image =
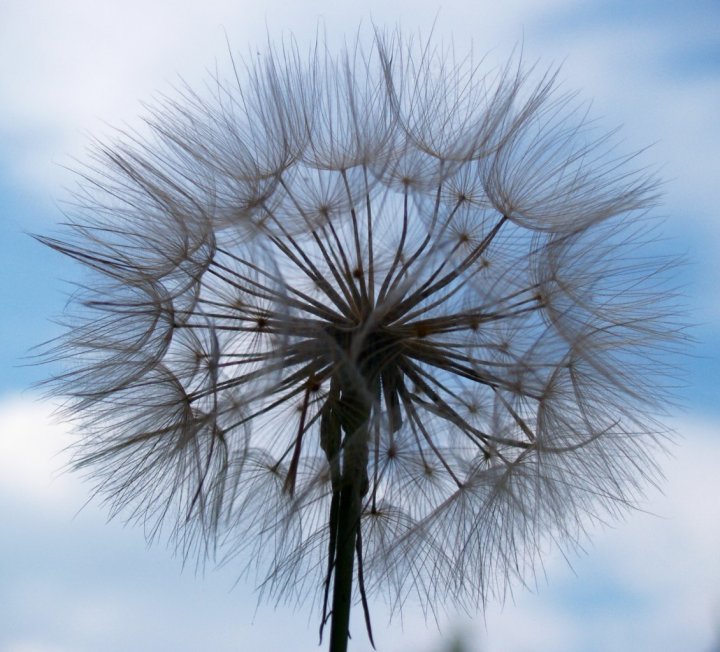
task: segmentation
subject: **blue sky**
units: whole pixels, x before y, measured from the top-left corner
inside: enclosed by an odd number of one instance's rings
[[[663,248],[679,252],[690,261],[677,279],[686,287],[689,316],[698,342],[685,362],[685,385],[670,419],[680,437],[662,466],[667,477],[662,492],[651,490],[643,509],[608,527],[592,526],[582,550],[568,562],[550,548],[532,591],[517,586],[513,597],[472,618],[442,616],[442,633],[466,632],[473,652],[576,652],[676,650],[706,652],[720,651],[720,473],[720,401],[716,400],[720,376],[720,229],[718,191],[720,136],[720,5],[716,2],[513,0],[504,3],[414,0],[357,2],[314,0],[288,6],[278,1],[143,2],[33,1],[6,0],[0,9],[0,303],[5,307],[0,325],[0,512],[6,525],[0,541],[0,652],[155,651],[317,649],[316,615],[304,609],[258,604],[251,585],[237,578],[232,565],[195,574],[160,543],[147,548],[142,530],[109,522],[100,501],[88,502],[88,488],[78,477],[61,473],[71,432],[50,418],[53,406],[29,386],[47,375],[47,369],[22,364],[28,349],[59,332],[50,319],[60,313],[76,269],[31,239],[27,232],[54,233],[62,219],[61,203],[73,178],[64,167],[84,158],[91,135],[108,134],[110,125],[138,126],[143,103],[171,90],[180,76],[198,87],[207,69],[226,60],[225,31],[234,48],[262,47],[266,32],[310,37],[322,20],[331,40],[354,34],[359,21],[428,32],[435,21],[435,34],[502,60],[521,40],[526,60],[561,65],[565,89],[577,89],[606,128],[622,127],[623,147],[631,151],[651,145],[640,160],[661,170],[666,197],[656,212],[665,219]],[[373,604],[379,650],[441,650],[442,635],[411,606],[388,627],[383,604]],[[353,652],[369,649],[358,622]]]

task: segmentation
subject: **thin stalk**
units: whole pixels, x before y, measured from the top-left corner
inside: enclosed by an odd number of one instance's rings
[[[362,502],[359,493],[359,488],[352,483],[343,487],[340,493],[335,556],[333,595],[331,618],[330,652],[346,652],[349,635],[349,623],[352,597],[354,568],[357,534],[359,526]]]
[[[326,430],[321,444],[327,456],[333,452],[341,429],[344,435],[341,446],[342,470],[338,473],[338,456],[330,460],[333,483],[333,496],[330,518],[330,542],[328,572],[326,580],[326,600],[332,571],[333,579],[332,607],[330,613],[331,624],[329,652],[347,652],[349,636],[349,624],[353,592],[355,556],[359,553],[358,546],[363,496],[368,492],[369,423],[370,407],[365,395],[346,381],[341,391],[335,388],[336,405],[330,407],[325,419]],[[362,605],[367,609],[365,600]],[[365,620],[369,623],[368,613]]]

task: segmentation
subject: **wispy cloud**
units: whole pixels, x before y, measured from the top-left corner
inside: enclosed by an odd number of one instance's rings
[[[305,612],[265,605],[256,611],[256,598],[242,580],[233,592],[233,563],[202,578],[187,570],[159,544],[147,551],[139,528],[124,529],[118,520],[107,525],[102,507],[93,502],[81,511],[88,489],[77,476],[57,475],[66,460],[56,452],[69,441],[67,428],[51,424],[52,406],[42,401],[7,397],[0,402],[0,428],[4,435],[0,471],[0,503],[13,522],[12,534],[0,543],[0,558],[4,559],[0,587],[0,617],[12,619],[0,627],[1,652],[83,652],[102,648],[110,652],[132,649],[172,649],[191,652],[211,640],[216,651],[235,650],[239,641],[254,641],[258,649],[316,649],[316,633]],[[545,560],[545,573],[531,593],[521,586],[504,607],[491,603],[483,616],[463,621],[447,614],[443,632],[462,627],[483,652],[520,652],[547,648],[557,652],[655,651],[661,649],[709,650],[720,612],[720,562],[715,551],[720,540],[720,479],[715,470],[720,451],[717,422],[685,420],[676,424],[684,439],[663,465],[667,478],[663,493],[654,490],[643,507],[612,528],[594,526],[586,552],[567,560],[552,552]],[[384,648],[400,651],[439,649],[441,638],[432,623],[424,624],[421,614],[411,611],[404,623],[394,622],[382,635]],[[384,606],[380,602],[372,606],[379,627],[385,624]],[[286,625],[277,629],[278,618]]]
[[[540,13],[573,5],[570,0],[539,3],[528,0],[511,0],[491,8],[480,3],[453,1],[440,8],[433,0],[400,0],[394,3],[377,0],[361,3],[345,0],[333,3],[323,0],[290,4],[277,0],[263,2],[223,0],[180,4],[166,0],[151,3],[133,0],[119,4],[79,0],[26,2],[11,0],[4,2],[0,22],[0,87],[4,90],[0,110],[0,158],[13,157],[12,175],[28,187],[50,184],[56,193],[68,178],[57,163],[67,163],[72,157],[83,158],[89,135],[110,134],[107,124],[139,126],[140,103],[179,84],[179,75],[196,87],[201,86],[215,65],[229,69],[226,38],[240,54],[262,50],[267,34],[292,34],[308,42],[318,28],[327,30],[330,43],[350,37],[361,23],[392,27],[401,23],[406,30],[443,31],[463,43],[472,38],[478,50],[512,47]]]

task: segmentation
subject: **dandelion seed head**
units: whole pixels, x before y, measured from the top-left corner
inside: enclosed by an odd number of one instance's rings
[[[654,455],[664,432],[653,418],[671,375],[659,352],[674,349],[681,338],[672,295],[662,281],[672,263],[645,254],[646,210],[656,201],[656,179],[616,153],[608,137],[599,136],[572,99],[556,92],[556,72],[535,76],[516,63],[488,74],[478,60],[452,58],[447,51],[378,33],[368,49],[359,42],[335,57],[320,40],[306,57],[292,42],[245,66],[235,64],[235,78],[215,80],[210,97],[191,91],[155,110],[147,121],[152,137],[122,134],[115,145],[100,145],[76,195],[67,236],[43,241],[89,268],[87,284],[73,299],[66,333],[48,353],[66,364],[53,383],[78,425],[75,465],[87,470],[112,508],[142,522],[154,536],[165,526],[184,552],[236,558],[273,600],[322,594],[331,532],[327,517],[334,495],[353,482],[361,496],[359,523],[366,591],[384,596],[397,611],[411,598],[429,613],[447,604],[476,609],[492,594],[502,598],[513,580],[526,580],[544,540],[568,543],[581,536],[584,522],[627,507],[657,475]]]

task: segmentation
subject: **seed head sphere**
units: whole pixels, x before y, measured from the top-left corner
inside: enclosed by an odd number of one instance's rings
[[[152,109],[142,134],[123,132],[110,144],[99,144],[82,176],[64,236],[41,240],[84,265],[89,273],[69,304],[64,336],[52,344],[48,357],[64,361],[52,384],[78,428],[75,465],[87,471],[113,510],[142,523],[152,537],[164,530],[187,554],[234,556],[271,599],[315,599],[327,619],[330,588],[349,563],[353,600],[380,594],[397,610],[410,598],[431,612],[442,606],[477,608],[529,574],[546,541],[566,546],[583,534],[584,523],[621,513],[658,474],[654,458],[666,432],[654,419],[674,377],[664,360],[680,339],[673,294],[665,283],[674,262],[651,254],[654,227],[647,210],[657,201],[657,181],[596,128],[572,97],[557,91],[556,74],[514,64],[489,72],[471,57],[460,60],[449,49],[378,31],[367,49],[358,40],[335,57],[320,38],[307,53],[288,43],[213,81],[203,93],[188,90]]]

